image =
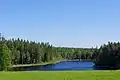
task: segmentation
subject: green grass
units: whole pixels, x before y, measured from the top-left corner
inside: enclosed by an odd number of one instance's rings
[[[56,71],[51,72],[53,71],[43,72],[44,71],[40,72],[42,71],[38,72],[0,72],[0,80],[120,80],[120,71],[64,71],[58,72],[60,71],[54,72]]]

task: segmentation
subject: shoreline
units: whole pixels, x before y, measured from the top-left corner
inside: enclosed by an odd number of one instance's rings
[[[12,65],[11,68],[17,68],[28,67],[41,66],[52,64],[54,64],[65,61],[92,61],[90,60],[60,60],[56,61],[44,62],[37,64],[22,64],[16,65]]]
[[[15,68],[26,67],[27,67],[40,66],[42,66],[50,64],[55,64],[60,62],[62,61],[52,61],[48,62],[44,62],[37,64],[25,64],[15,65],[11,66],[11,68]]]

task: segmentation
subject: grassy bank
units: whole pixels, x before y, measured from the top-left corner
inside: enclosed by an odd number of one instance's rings
[[[69,71],[65,72],[67,71],[60,72],[56,72],[52,71],[54,72],[48,71],[50,72],[0,72],[0,80],[119,80],[120,78],[120,71]]]

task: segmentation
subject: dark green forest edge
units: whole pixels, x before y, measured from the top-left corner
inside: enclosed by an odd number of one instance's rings
[[[94,61],[96,67],[98,66],[102,66],[110,68],[120,68],[120,43],[114,43],[108,42],[108,44],[106,45],[102,45],[99,49],[97,48],[75,48],[59,47],[55,47],[49,44],[50,43],[45,43],[41,42],[40,44],[38,41],[38,43],[34,41],[30,41],[21,39],[9,39],[9,40],[4,37],[0,35],[0,70],[2,71],[6,71],[11,70],[11,66],[16,65],[33,64],[39,64],[47,62],[57,61],[66,60],[89,60]]]

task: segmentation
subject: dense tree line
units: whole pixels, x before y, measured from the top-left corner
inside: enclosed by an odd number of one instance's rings
[[[72,60],[76,59],[81,60],[93,60],[95,62],[95,66],[102,66],[112,68],[120,68],[120,45],[119,41],[118,43],[107,42],[109,43],[107,44],[102,45],[99,49],[97,48],[93,49],[95,48],[75,48],[59,47],[55,47],[49,44],[50,43],[45,43],[41,42],[40,44],[38,41],[38,43],[34,41],[30,41],[21,39],[4,39],[6,38],[0,35],[0,70],[7,70],[10,68],[7,66],[22,64],[38,64],[42,62],[47,62],[55,60]]]
[[[7,66],[21,64],[35,64],[43,62],[47,62],[55,60],[69,59],[67,60],[77,59],[81,60],[82,59],[89,60],[87,59],[92,60],[93,58],[92,54],[94,50],[94,49],[90,48],[92,49],[77,48],[73,48],[61,47],[55,47],[49,44],[50,43],[46,43],[40,42],[42,43],[31,41],[21,39],[17,38],[19,39],[10,39],[8,40],[6,39],[2,36],[0,36],[0,67],[5,66],[2,64],[6,63]],[[4,70],[6,69],[1,69]],[[6,60],[7,59],[9,60]]]
[[[85,48],[72,48],[60,47],[56,47],[53,49],[55,49],[57,54],[61,54],[60,55],[62,58],[63,59],[71,60],[76,59],[82,60],[80,59],[84,60],[82,59],[87,60],[92,60],[93,56],[92,56],[94,49],[93,48],[87,49],[89,48],[83,49]]]
[[[120,45],[119,41],[118,43],[107,42],[109,43],[107,44],[102,45],[99,49],[97,48],[93,49],[95,48],[75,48],[59,47],[55,47],[48,43],[42,43],[44,42],[38,43],[40,42],[31,41],[20,39],[4,39],[6,38],[0,35],[0,70],[9,70],[9,66],[21,64],[38,64],[42,62],[47,62],[55,60],[72,60],[76,59],[81,60],[93,60],[95,62],[95,66],[102,66],[112,68],[120,68]]]
[[[96,49],[94,53],[95,53],[95,58],[96,56],[95,61],[95,65],[100,67],[103,66],[101,67],[114,68],[120,68],[120,43],[119,42],[117,43],[108,42],[108,44],[105,44],[98,49]]]

